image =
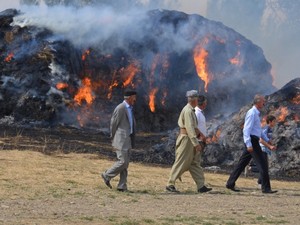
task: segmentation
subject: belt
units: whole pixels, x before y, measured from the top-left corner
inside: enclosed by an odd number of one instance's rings
[[[180,134],[187,134],[187,132],[185,128],[180,128]]]
[[[180,128],[180,134],[184,134],[187,135],[187,133],[186,128]],[[201,136],[200,135],[200,134],[197,128],[195,130],[197,137]]]

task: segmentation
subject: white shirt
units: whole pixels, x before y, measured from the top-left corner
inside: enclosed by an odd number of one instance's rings
[[[207,135],[206,123],[206,119],[204,115],[202,110],[197,106],[195,108],[195,113],[197,118],[198,124],[198,128],[202,134],[206,137]]]
[[[251,139],[250,135],[254,135],[265,140],[267,143],[269,140],[269,139],[262,131],[260,117],[260,113],[256,106],[253,106],[247,113],[245,119],[245,121],[243,131],[243,135],[244,143],[245,143],[247,147],[252,147]]]

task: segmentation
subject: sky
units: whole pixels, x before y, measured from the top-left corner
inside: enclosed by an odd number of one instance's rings
[[[300,76],[300,72],[298,72],[299,67],[299,63],[293,58],[297,58],[298,52],[294,53],[294,57],[289,57],[288,53],[282,55],[282,44],[273,40],[267,40],[272,37],[268,36],[268,39],[264,40],[246,31],[242,23],[232,24],[227,24],[220,18],[223,23],[228,26],[233,28],[249,39],[255,44],[262,48],[264,52],[266,58],[272,65],[272,73],[275,79],[273,84],[278,88],[280,88],[293,79]],[[160,0],[165,2],[167,6],[167,9],[182,11],[189,14],[199,14],[205,17],[207,16],[207,9],[208,1],[215,1],[213,0]],[[0,11],[9,8],[20,8],[19,0],[0,0]],[[140,0],[147,2],[151,2],[151,0]],[[290,50],[291,52],[293,49],[293,45],[291,45]],[[230,12],[226,13],[229,14]]]

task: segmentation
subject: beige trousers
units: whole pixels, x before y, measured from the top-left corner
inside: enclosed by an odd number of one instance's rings
[[[176,150],[175,161],[172,167],[169,180],[167,185],[174,185],[175,187],[175,182],[184,172],[189,171],[191,175],[197,186],[197,190],[204,186],[204,175],[202,167],[200,166],[202,150],[201,152],[196,152],[192,143],[188,137],[187,135],[180,134],[176,141]]]

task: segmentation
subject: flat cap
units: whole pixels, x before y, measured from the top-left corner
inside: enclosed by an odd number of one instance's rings
[[[127,90],[124,92],[124,96],[127,97],[134,95],[138,94],[137,93],[136,91],[132,90]]]
[[[196,90],[191,90],[186,92],[186,97],[199,97],[198,91]]]

